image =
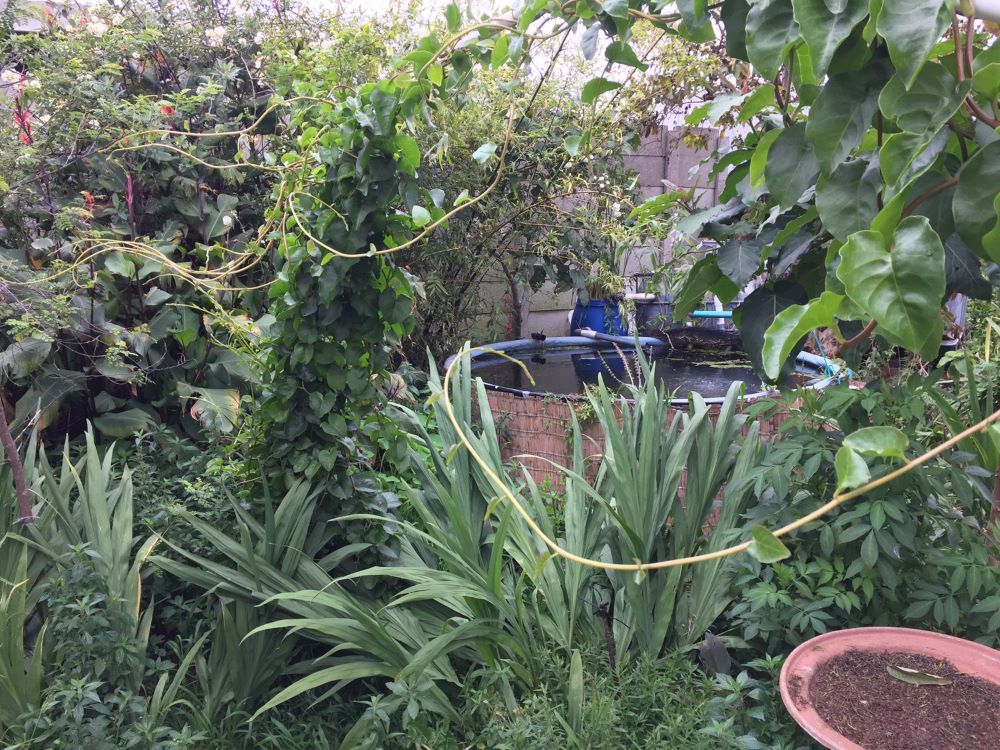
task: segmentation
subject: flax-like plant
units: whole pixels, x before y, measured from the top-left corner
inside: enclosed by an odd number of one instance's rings
[[[30,649],[26,648],[25,624],[33,609],[31,602],[35,599],[28,572],[28,548],[8,534],[0,538],[0,741],[4,740],[8,727],[15,725],[20,717],[40,705],[42,684],[45,625],[39,630]],[[4,491],[8,486],[8,476],[0,476],[0,502],[4,503],[4,508],[13,508],[14,493]]]
[[[234,500],[233,506],[237,519],[237,536],[233,537],[190,512],[180,511],[180,517],[204,537],[221,556],[222,560],[208,559],[179,548],[167,537],[163,542],[181,556],[183,560],[158,555],[150,559],[154,564],[179,578],[202,588],[249,602],[260,603],[279,594],[308,589],[321,589],[330,584],[332,572],[344,559],[368,547],[365,543],[350,544],[319,558],[319,548],[308,543],[313,536],[312,527],[318,494],[307,482],[295,482],[275,506],[268,494],[263,498],[264,516],[263,524]],[[305,616],[320,616],[324,609],[290,601],[283,604],[285,610]]]
[[[741,444],[739,437],[744,418],[737,412],[742,385],[734,382],[716,416],[701,397],[692,393],[688,413],[671,413],[669,393],[653,375],[651,364],[640,357],[645,382],[617,398],[604,388],[593,389],[589,399],[604,434],[603,457],[595,488],[605,500],[611,557],[621,561],[649,561],[684,557],[722,547],[738,526],[750,489],[733,485],[721,506],[716,502],[736,466],[749,467],[758,451],[757,430],[753,426]],[[729,601],[729,576],[724,561],[706,566],[677,567],[634,575],[608,573],[614,592],[614,628],[618,663],[633,649],[655,658],[669,645],[687,645],[700,638]]]
[[[573,649],[599,642],[596,613],[611,591],[615,619],[628,627],[617,633],[619,658],[638,650],[658,655],[668,643],[687,644],[700,637],[728,602],[729,579],[725,563],[709,564],[702,570],[661,571],[639,580],[606,574],[555,558],[523,518],[501,500],[489,476],[461,445],[458,432],[445,413],[441,380],[432,372],[430,383],[438,430],[432,437],[412,411],[400,409],[400,422],[409,423],[412,462],[419,481],[405,490],[402,520],[365,515],[350,518],[398,524],[400,541],[399,563],[334,577],[339,551],[318,564],[304,551],[312,495],[304,486],[293,487],[265,525],[241,516],[241,539],[234,539],[190,515],[188,519],[227,560],[221,563],[178,550],[186,561],[156,558],[158,565],[200,586],[267,606],[260,611],[283,615],[249,631],[248,641],[280,630],[330,647],[325,656],[294,667],[306,675],[266,701],[259,713],[311,690],[337,692],[356,680],[382,680],[389,690],[378,702],[379,712],[422,711],[456,719],[449,696],[476,667],[489,667],[504,694],[533,687],[542,669],[544,650],[558,647],[569,659]],[[486,391],[465,362],[455,374],[450,395],[458,424],[489,468],[511,486],[545,533],[579,555],[612,559],[654,559],[720,547],[738,522],[747,492],[730,492],[712,524],[706,525],[720,490],[736,466],[747,467],[757,453],[754,430],[740,446],[739,389],[732,389],[714,424],[703,401],[693,399],[690,413],[669,419],[669,401],[645,363],[645,385],[623,400],[599,388],[590,398],[605,431],[605,451],[593,483],[587,480],[581,426],[572,421],[573,461],[566,469],[563,496],[552,501],[527,477],[504,462]],[[356,592],[355,581],[376,577],[396,584],[396,594],[378,603]],[[373,730],[374,707],[349,733],[343,744],[349,748]],[[682,498],[678,489],[686,466],[690,493]]]
[[[139,652],[147,648],[153,608],[141,609],[141,569],[155,543],[155,539],[138,546],[133,533],[132,481],[127,467],[119,475],[113,467],[113,448],[101,454],[88,430],[84,455],[74,462],[67,445],[58,475],[33,435],[29,441],[25,470],[39,509],[34,522],[14,530],[11,511],[14,506],[12,483],[5,472],[0,472],[0,574],[0,740],[27,712],[40,708],[44,680],[45,622],[28,638],[25,625],[37,612],[44,582],[50,572],[72,561],[79,550],[85,550],[101,583],[110,620],[126,624],[128,630],[121,634],[133,640]],[[185,653],[173,674],[162,674],[147,699],[144,721],[159,727],[178,700],[178,694],[189,669],[204,643],[204,636]],[[140,668],[129,676],[130,689],[137,692],[142,686],[144,671]]]
[[[546,544],[516,515],[508,541],[508,553],[532,584],[528,605],[546,637],[569,652],[578,645],[590,641],[595,634],[595,617],[601,612],[605,597],[601,590],[607,588],[604,577],[591,567],[569,564],[553,556]],[[601,497],[596,494],[586,478],[587,466],[584,451],[584,436],[574,412],[570,424],[571,464],[565,470],[561,490],[557,499],[543,494],[528,472],[524,472],[523,503],[544,533],[570,552],[588,558],[600,557],[608,542],[606,511]],[[487,404],[485,390],[480,382],[478,394],[479,403]],[[482,416],[484,424],[492,423],[492,416],[485,410]]]
[[[210,647],[207,654],[200,654],[194,663],[196,679],[195,687],[188,692],[188,703],[200,727],[213,727],[231,710],[248,712],[253,710],[272,694],[275,682],[284,675],[293,659],[298,639],[279,633],[259,633],[249,637],[250,632],[266,622],[269,615],[273,615],[273,609],[257,607],[245,601],[237,599],[228,601],[220,600]]]
[[[957,435],[965,429],[967,422],[979,422],[995,410],[998,387],[998,369],[994,364],[987,363],[977,377],[977,368],[971,356],[960,354],[952,364],[958,398],[949,398],[944,391],[936,387],[928,387],[925,391],[938,408],[952,434]],[[983,492],[991,506],[990,522],[1000,521],[1000,427],[994,425],[984,431],[969,437],[961,443],[962,449],[977,456],[982,466],[993,474],[992,488]]]
[[[103,585],[109,612],[114,614],[116,621],[128,623],[128,636],[134,640],[139,651],[144,652],[147,646],[152,618],[152,608],[141,609],[141,570],[156,544],[156,539],[148,539],[136,549],[137,540],[133,534],[133,509],[131,472],[126,466],[117,477],[113,464],[113,446],[102,454],[96,446],[92,430],[87,429],[84,455],[74,463],[67,442],[58,476],[34,440],[29,444],[28,461],[32,486],[43,501],[36,522],[27,525],[15,538],[26,544],[38,558],[37,562],[49,568],[66,563],[76,550],[85,549]],[[133,675],[133,689],[138,689],[143,677],[140,670]]]

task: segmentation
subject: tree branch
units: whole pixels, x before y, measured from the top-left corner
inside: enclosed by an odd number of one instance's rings
[[[848,349],[853,348],[868,338],[874,331],[878,323],[873,319],[866,325],[864,329],[855,336],[842,343],[840,346],[841,351]]]
[[[958,180],[954,177],[949,177],[948,179],[929,189],[912,200],[904,209],[901,215],[901,219],[910,216],[917,207],[927,200],[957,184]]]

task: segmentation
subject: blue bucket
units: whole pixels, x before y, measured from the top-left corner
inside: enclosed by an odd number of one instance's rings
[[[626,335],[627,331],[619,309],[619,305],[615,302],[607,302],[603,300],[592,300],[585,306],[577,301],[571,319],[571,334],[577,330],[588,328],[596,332],[614,335]]]

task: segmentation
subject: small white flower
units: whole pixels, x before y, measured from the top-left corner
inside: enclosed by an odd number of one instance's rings
[[[88,22],[85,28],[87,32],[99,37],[103,36],[108,30],[110,28],[108,24],[102,21],[101,20]]]
[[[247,44],[247,39],[243,37],[239,37],[237,41],[238,43],[241,47],[245,47]]]
[[[119,13],[115,13],[110,17],[109,21],[112,26],[120,26],[125,20],[123,15]]]
[[[98,120],[94,119],[90,119],[88,122],[88,126],[92,128],[96,129],[100,127],[100,124]]]
[[[5,87],[19,85],[24,77],[17,71],[10,69],[4,69],[0,74],[0,86]]]
[[[208,30],[205,35],[208,43],[212,46],[220,46],[222,45],[226,35],[226,29],[222,26],[217,26]]]
[[[253,40],[255,44],[260,45],[265,41],[265,36],[262,31],[258,31],[255,35]]]
[[[228,215],[223,217],[222,222],[225,227],[231,227],[233,223],[232,217]]]

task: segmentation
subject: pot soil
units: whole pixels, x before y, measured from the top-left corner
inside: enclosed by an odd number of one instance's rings
[[[969,750],[1000,748],[1000,686],[960,671],[947,660],[905,652],[848,650],[833,657],[819,665],[809,685],[793,684],[789,686],[790,697],[797,705],[805,701],[804,690],[818,715],[833,729],[866,750]],[[943,684],[929,684],[928,676],[938,677]]]
[[[924,630],[892,627],[864,627],[830,632],[810,639],[793,650],[781,668],[780,687],[782,701],[794,720],[820,745],[831,750],[1000,750],[1000,651],[969,640]],[[940,685],[904,683],[888,673],[888,666],[913,670],[943,678],[948,684]],[[822,677],[821,687],[814,692],[813,685]]]

